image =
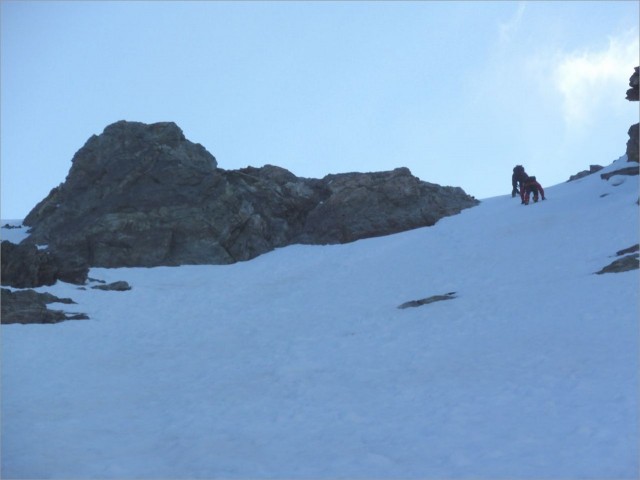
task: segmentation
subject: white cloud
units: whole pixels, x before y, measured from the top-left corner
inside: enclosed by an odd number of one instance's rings
[[[628,32],[620,36],[609,38],[609,44],[606,50],[600,51],[585,51],[559,55],[553,73],[554,86],[562,94],[564,120],[567,124],[579,126],[590,123],[598,107],[604,104],[623,104],[629,78],[633,72],[633,68],[638,64],[639,49],[638,32]]]
[[[517,10],[514,14],[508,21],[504,23],[500,23],[499,27],[500,39],[501,43],[505,43],[510,41],[519,28],[522,20],[526,5],[526,2],[519,2]]]

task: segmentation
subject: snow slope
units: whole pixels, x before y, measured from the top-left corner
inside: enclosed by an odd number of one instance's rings
[[[605,182],[597,175],[547,189],[547,201],[525,207],[508,195],[494,198],[428,228],[336,246],[291,246],[235,265],[140,269],[92,269],[89,276],[107,281],[127,280],[134,288],[126,292],[104,292],[61,283],[39,290],[73,298],[78,304],[50,306],[89,314],[91,320],[48,325],[2,326],[2,478],[638,478],[639,402],[638,271],[603,275],[592,274],[612,261],[616,251],[638,243],[638,178],[616,176]],[[455,291],[457,299],[403,310],[396,308],[403,302]],[[603,171],[625,167],[624,157]]]

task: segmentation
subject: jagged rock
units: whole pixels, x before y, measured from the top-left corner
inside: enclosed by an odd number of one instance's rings
[[[617,252],[616,251],[616,256],[620,256],[637,252],[640,250],[640,244],[636,244],[632,246],[621,250]]]
[[[444,187],[421,181],[406,168],[399,168],[389,172],[365,173],[352,173],[326,176],[323,180],[329,192],[329,197],[309,212],[302,234],[296,240],[302,243],[344,243],[367,237],[379,236],[419,227],[433,225],[442,217],[452,215],[472,204],[462,189],[451,187]]]
[[[55,254],[46,250],[42,251],[32,244],[23,244],[17,245],[4,240],[1,244],[1,285],[10,286],[17,288],[31,288],[46,285],[52,285],[58,280],[76,284],[83,284],[87,278],[88,270],[87,266],[71,262],[64,262]]]
[[[589,170],[584,170],[574,175],[570,176],[569,180],[566,181],[568,182],[573,181],[585,177],[598,171],[603,169],[603,167],[599,165],[590,165],[590,166]]]
[[[628,160],[629,161],[639,162],[639,123],[631,126],[628,132],[629,138],[627,145],[626,152]],[[639,101],[639,71],[640,67],[635,67],[633,75],[630,77],[629,82],[630,89],[626,93],[626,99],[630,101]]]
[[[637,269],[640,267],[639,254],[634,252],[638,252],[640,248],[640,244],[636,244],[632,246],[616,252],[616,256],[625,256],[614,261],[596,273],[597,274],[612,273],[617,273]]]
[[[32,290],[22,290],[13,292],[8,289],[1,288],[1,324],[46,324],[57,323],[66,320],[72,320],[89,319],[85,314],[68,314],[62,311],[56,310],[49,310],[46,304],[55,303],[75,304],[74,301],[68,298],[60,298],[48,293],[39,293]]]
[[[596,273],[596,274],[613,273],[618,273],[632,270],[640,268],[639,254],[631,254],[623,257],[614,261]]]
[[[124,291],[131,290],[131,286],[125,281],[118,281],[108,284],[103,284],[90,287],[96,289],[108,291]]]
[[[189,142],[174,123],[145,124],[121,121],[107,127],[101,135],[91,137],[75,155],[67,178],[29,213],[23,224],[31,227],[30,235],[24,242],[48,244],[50,250],[69,262],[100,267],[145,266],[192,264],[224,264],[249,259],[273,249],[295,243],[340,243],[434,224],[438,219],[475,205],[477,201],[458,188],[444,187],[420,181],[405,168],[388,172],[330,175],[321,180],[300,178],[284,169],[270,165],[226,171],[217,167],[216,159],[201,146]]]
[[[455,293],[457,292],[450,292],[443,295],[436,295],[428,297],[423,299],[406,302],[398,306],[399,309],[403,309],[412,307],[416,307],[436,302],[448,300],[456,298]]]
[[[639,125],[638,123],[631,126],[628,131],[629,139],[626,145],[626,154],[629,162],[639,162]]]
[[[627,90],[626,95],[626,99],[630,101],[639,101],[640,97],[639,84],[640,83],[639,78],[639,73],[640,67],[634,67],[634,72],[629,80],[629,85],[631,88]]]

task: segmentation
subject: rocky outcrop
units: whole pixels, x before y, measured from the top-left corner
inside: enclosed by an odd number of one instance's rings
[[[631,126],[628,131],[629,139],[627,143],[626,154],[629,161],[639,162],[639,125],[638,123]],[[630,88],[626,93],[626,99],[630,101],[639,101],[639,67],[635,67],[634,74],[630,77],[629,84]]]
[[[404,309],[408,308],[417,307],[441,301],[444,301],[456,298],[456,292],[450,292],[443,295],[436,295],[425,298],[424,299],[409,301],[402,304],[397,307],[399,309]]]
[[[566,181],[568,182],[577,180],[585,177],[589,175],[597,172],[603,169],[603,167],[599,165],[590,165],[590,166],[589,170],[584,170],[574,175],[570,176],[570,178]]]
[[[640,175],[640,166],[635,165],[628,167],[622,168],[615,171],[609,172],[604,174],[600,174],[600,177],[604,180],[608,180],[612,177],[618,175],[629,176]]]
[[[83,284],[86,280],[89,268],[84,264],[65,262],[55,254],[47,250],[39,250],[34,244],[23,244],[17,245],[4,240],[1,244],[1,284],[17,288],[31,288],[46,285],[52,285],[58,280],[76,284]]]
[[[630,88],[626,91],[626,99],[630,101],[639,101],[640,97],[640,72],[639,74],[640,67],[634,67],[634,72],[629,80],[629,84]]]
[[[326,198],[309,211],[301,234],[294,239],[301,243],[344,243],[367,237],[379,236],[419,227],[433,225],[440,218],[458,213],[461,209],[476,204],[460,188],[444,187],[421,181],[412,175],[408,168],[399,168],[390,172],[340,174],[327,176],[323,180],[323,184],[328,194]]]
[[[94,289],[109,291],[126,291],[131,290],[131,286],[125,281],[118,281],[107,284],[104,284],[92,286],[91,288]]]
[[[278,247],[296,243],[321,244],[346,242],[431,225],[444,216],[455,214],[479,203],[459,188],[443,187],[421,181],[404,168],[386,172],[330,175],[322,179],[301,178],[284,169],[271,165],[226,171],[217,167],[216,159],[200,145],[188,141],[174,122],[148,124],[121,121],[107,127],[101,135],[91,137],[75,155],[67,178],[30,212],[23,223],[31,228],[27,243],[47,244],[50,251],[71,264],[107,267],[197,264],[225,264],[249,259]]]
[[[626,154],[629,162],[639,162],[639,124],[634,124],[629,128],[628,133],[629,139],[626,145]]]
[[[622,257],[615,260],[603,268],[599,271],[594,273],[601,275],[607,273],[619,273],[639,269],[640,267],[640,263],[638,251],[639,251],[640,245],[637,244],[616,252],[616,256]]]
[[[1,324],[46,324],[57,323],[66,320],[72,320],[89,319],[86,315],[81,313],[69,314],[59,310],[51,310],[47,308],[47,304],[53,303],[76,304],[70,298],[60,298],[48,293],[39,293],[32,290],[24,290],[12,292],[8,289],[3,288],[1,291]]]
[[[615,273],[619,273],[627,271],[634,270],[638,269],[640,265],[639,256],[638,254],[631,254],[633,255],[628,255],[614,261],[596,273],[596,274]]]
[[[634,253],[640,251],[640,244],[636,244],[632,246],[621,250],[616,252],[616,256],[620,256]]]

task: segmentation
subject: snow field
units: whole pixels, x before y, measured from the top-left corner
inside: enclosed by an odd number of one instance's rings
[[[107,281],[127,280],[134,288],[126,292],[103,292],[61,283],[39,290],[73,298],[79,305],[50,305],[54,308],[87,313],[91,320],[48,325],[2,326],[2,478],[636,478],[639,471],[638,390],[638,271],[604,275],[592,274],[612,261],[616,251],[638,243],[638,177],[615,177],[603,182],[598,174],[544,190],[549,200],[525,207],[509,196],[495,197],[429,228],[335,246],[290,246],[235,265],[140,269],[92,269],[89,276]],[[457,299],[401,310],[395,308],[403,302],[455,291]],[[624,166],[624,157],[602,172]]]

